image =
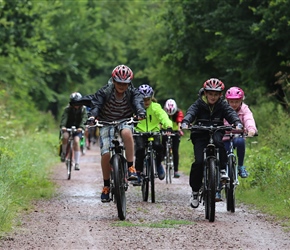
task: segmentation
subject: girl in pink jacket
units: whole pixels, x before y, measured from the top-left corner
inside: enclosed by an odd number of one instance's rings
[[[241,88],[237,87],[232,87],[227,90],[225,95],[226,99],[232,108],[237,112],[240,119],[244,127],[244,129],[248,136],[252,137],[258,132],[256,126],[254,118],[252,113],[248,106],[243,101],[245,97],[244,92]],[[241,137],[236,137],[233,142],[234,146],[237,150],[238,163],[238,167],[239,175],[243,178],[247,178],[248,174],[244,165],[245,149],[245,139]],[[228,152],[230,144],[228,140],[224,140],[225,147]],[[225,119],[225,125],[229,125]]]

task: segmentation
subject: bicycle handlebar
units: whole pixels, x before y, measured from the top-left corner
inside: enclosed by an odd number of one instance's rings
[[[137,132],[135,131],[133,135],[135,137],[140,136],[144,137],[148,137],[160,135],[162,134],[159,132]]]
[[[188,128],[188,130],[195,131],[206,131],[213,132],[213,133],[217,131],[232,131],[233,129],[233,127],[231,126],[224,126],[226,125],[219,126],[209,125],[211,126],[199,125],[192,125],[192,126]],[[241,131],[243,131],[242,129]]]
[[[133,123],[137,123],[140,121],[138,120],[137,120],[133,117],[129,117],[131,118],[120,119],[122,120],[110,121],[104,121],[94,120],[95,124],[89,125],[89,129],[91,127],[95,127],[112,126],[118,126],[120,124],[125,122],[128,125],[135,124]],[[89,120],[88,120],[88,122],[93,122]]]

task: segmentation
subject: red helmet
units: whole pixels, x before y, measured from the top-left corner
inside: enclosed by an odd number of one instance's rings
[[[224,85],[222,81],[216,78],[212,78],[210,79],[209,79],[205,82],[203,86],[204,90],[211,91],[216,91],[220,92],[223,91],[225,86]]]
[[[228,100],[235,99],[239,99],[243,100],[244,98],[244,92],[241,88],[237,87],[232,87],[226,91],[226,96],[225,94],[226,99],[230,99]]]
[[[133,73],[131,69],[128,66],[124,65],[118,65],[117,68],[116,66],[112,72],[112,77],[114,81],[118,82],[127,83],[131,83],[131,82],[133,79]]]

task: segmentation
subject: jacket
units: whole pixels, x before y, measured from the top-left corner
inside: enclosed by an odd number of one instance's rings
[[[111,97],[113,93],[114,89],[114,85],[112,81],[112,78],[110,78],[107,84],[97,91],[95,94],[87,95],[83,97],[79,100],[73,102],[73,103],[77,103],[83,105],[85,105],[91,108],[90,114],[98,119],[98,117],[104,105]],[[139,93],[138,89],[135,88],[132,83],[131,83],[125,93],[126,97],[127,99],[128,97],[132,110],[132,114],[146,113],[145,112],[144,103],[142,95]]]
[[[208,104],[206,98],[203,94],[203,96],[199,97],[188,109],[182,123],[186,123],[188,124],[192,123],[196,124],[200,121],[202,121],[203,125],[216,125],[220,126],[224,124],[222,119],[225,119],[231,123],[232,124],[236,125],[241,122],[237,114],[231,107],[227,102],[220,98],[211,108]]]
[[[244,128],[247,132],[250,131],[255,131],[256,134],[258,131],[256,127],[255,121],[253,115],[253,114],[248,106],[244,103],[243,102],[239,110],[237,111],[236,111],[244,127]],[[225,125],[229,125],[229,123],[225,118],[224,123]]]
[[[178,131],[180,130],[178,126],[178,123],[181,123],[184,117],[184,115],[182,111],[183,110],[178,109],[176,113],[174,115],[170,116],[169,115],[170,120],[172,120],[173,125],[172,129],[174,130],[172,131]]]
[[[139,122],[135,128],[136,131],[141,132],[156,132],[160,131],[160,124],[162,124],[162,128],[166,129],[169,127],[173,128],[172,127],[172,122],[169,118],[168,115],[163,109],[160,104],[155,102],[151,102],[150,106],[146,109],[146,119],[144,119],[140,121]]]
[[[85,124],[88,118],[86,108],[87,107],[83,106],[80,108],[76,109],[69,105],[64,109],[64,110],[62,115],[60,124],[60,128],[63,127],[69,128],[73,126],[76,126],[76,128],[82,128],[84,131],[85,129]]]

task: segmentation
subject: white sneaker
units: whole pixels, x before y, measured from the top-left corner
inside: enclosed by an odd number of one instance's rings
[[[80,170],[80,167],[78,163],[76,163],[74,169],[78,171]]]
[[[197,208],[199,205],[198,192],[192,192],[192,194],[190,200],[190,204],[192,208]]]
[[[229,178],[227,174],[226,170],[222,169],[221,171],[220,169],[220,176],[221,180],[228,180]]]

